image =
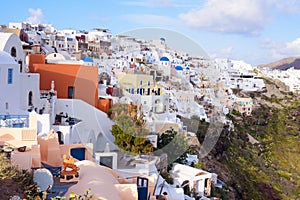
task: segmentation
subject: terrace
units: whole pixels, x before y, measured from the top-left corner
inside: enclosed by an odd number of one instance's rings
[[[28,128],[29,126],[29,116],[27,115],[0,115],[0,128]]]

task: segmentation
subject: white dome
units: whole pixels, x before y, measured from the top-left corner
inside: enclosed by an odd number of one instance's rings
[[[11,55],[6,52],[2,51],[0,51],[0,64],[17,64],[16,62]]]
[[[62,54],[58,53],[52,53],[46,56],[46,58],[47,61],[59,61],[66,60],[66,59]]]

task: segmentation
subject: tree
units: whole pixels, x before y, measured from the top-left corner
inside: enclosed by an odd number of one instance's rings
[[[148,140],[147,140],[146,136],[148,132],[144,129],[143,128],[136,125],[134,123],[130,117],[125,115],[121,115],[117,117],[116,118],[116,124],[112,126],[112,133],[115,138],[115,139],[114,143],[121,149],[128,152],[140,154],[143,153],[149,153],[153,152],[153,147],[152,143]]]
[[[168,130],[164,133],[158,136],[158,141],[156,153],[159,154],[165,153],[168,155],[168,159],[169,163],[177,162],[178,163],[184,164],[186,161],[187,153],[189,153],[192,151],[188,144],[184,135],[179,133],[178,133],[172,129]]]

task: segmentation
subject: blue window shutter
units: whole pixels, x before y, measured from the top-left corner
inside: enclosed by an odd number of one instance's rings
[[[14,69],[10,68],[8,70],[8,84],[12,84],[13,82],[13,70]]]

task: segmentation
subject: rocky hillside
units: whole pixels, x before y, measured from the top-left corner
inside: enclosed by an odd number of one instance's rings
[[[231,119],[235,127],[233,131],[225,127],[217,143],[214,148],[207,157],[202,160],[202,165],[204,169],[217,173],[220,179],[227,183],[223,189],[214,188],[213,195],[226,199],[253,199],[258,200],[275,199],[300,199],[300,113],[300,102],[299,97],[295,96],[291,93],[287,93],[281,90],[268,80],[267,88],[269,90],[265,93],[238,94],[241,96],[251,96],[254,100],[254,110],[251,117],[246,117],[242,116],[235,110],[226,117]],[[202,124],[197,133],[200,143],[203,139],[205,135],[205,129]]]
[[[294,67],[296,69],[300,69],[300,57],[290,57],[268,64],[263,64],[258,66],[259,68],[263,68],[266,67],[272,69],[276,69],[285,70],[291,67]]]

